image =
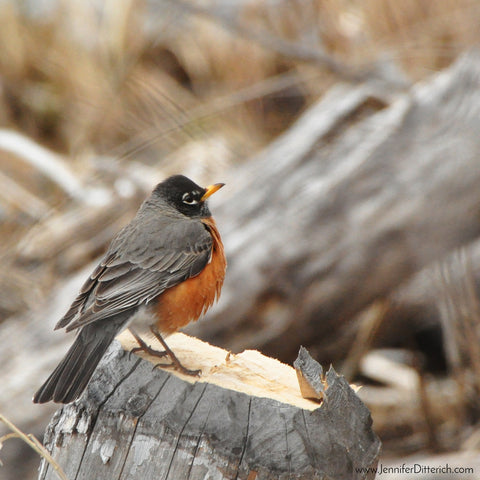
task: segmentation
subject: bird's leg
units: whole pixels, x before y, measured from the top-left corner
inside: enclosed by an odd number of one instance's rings
[[[162,367],[168,366],[172,366],[183,374],[191,376],[200,376],[202,370],[190,370],[183,366],[174,353],[169,347],[158,330],[155,325],[151,325],[150,329],[153,334],[159,341],[162,345],[165,350],[164,354],[169,356],[172,362],[171,365],[166,365],[160,364],[156,365]]]
[[[140,346],[131,349],[130,353],[134,353],[142,351],[158,358],[162,358],[168,355],[168,351],[159,351],[146,344],[142,338],[131,328],[129,328],[130,332]]]

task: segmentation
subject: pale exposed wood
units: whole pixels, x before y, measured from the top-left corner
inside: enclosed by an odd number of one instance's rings
[[[173,373],[188,383],[207,383],[233,390],[252,396],[264,397],[308,410],[313,410],[319,407],[316,403],[303,398],[300,393],[296,374],[293,368],[273,358],[266,357],[256,350],[248,350],[238,354],[233,354],[195,338],[179,333],[168,336],[168,344],[176,354],[186,368],[194,370],[198,369],[202,370],[202,375],[198,378],[185,375],[179,372]],[[128,351],[139,346],[128,330],[121,334],[118,338],[123,348]],[[158,350],[163,349],[154,336],[144,336],[148,343]],[[143,353],[137,354],[155,364],[162,363],[161,360]]]
[[[203,374],[199,380],[173,372],[151,368],[158,359],[147,356],[148,361],[125,352],[116,342],[97,371],[84,396],[78,401],[63,408],[53,419],[47,431],[45,444],[68,477],[78,480],[95,478],[122,479],[168,478],[185,480],[254,478],[258,480],[291,479],[350,479],[373,478],[374,474],[355,470],[376,466],[381,443],[373,432],[369,412],[343,378],[331,370],[326,375],[325,399],[321,405],[301,397],[294,369],[253,351],[231,356],[228,352],[177,333],[169,342],[187,368],[202,368]],[[53,472],[44,461],[40,474],[40,480],[54,479]],[[122,345],[129,347],[136,345],[130,336],[124,334],[121,338]]]

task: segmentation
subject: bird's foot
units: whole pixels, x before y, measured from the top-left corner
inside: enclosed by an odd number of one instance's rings
[[[154,365],[153,369],[157,368],[165,368],[172,367],[179,372],[189,376],[194,376],[199,377],[203,371],[199,370],[201,369],[193,370],[188,369],[181,364],[175,356],[176,361],[172,359],[172,362],[168,364],[159,363],[155,365]]]
[[[159,331],[154,327],[150,327],[151,331],[155,337],[159,340],[165,350],[163,356],[168,355],[171,360],[171,364],[158,364],[154,367],[173,367],[178,371],[186,375],[191,376],[200,376],[202,372],[200,369],[194,370],[190,370],[183,366],[174,353],[166,343]]]
[[[134,337],[139,346],[131,349],[129,354],[139,352],[144,352],[154,357],[163,358],[168,355],[168,351],[160,351],[153,348],[144,342],[144,341],[137,333],[130,329],[131,333]]]

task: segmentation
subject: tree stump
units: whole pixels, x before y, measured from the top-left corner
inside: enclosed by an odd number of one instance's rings
[[[372,468],[376,467],[381,443],[372,430],[370,413],[344,379],[330,369],[323,381],[323,401],[317,402],[302,397],[294,369],[255,351],[248,351],[235,355],[182,334],[169,336],[169,343],[187,368],[201,368],[203,373],[199,378],[188,377],[174,371],[151,367],[157,360],[142,354],[143,358],[128,352],[136,344],[127,331],[112,346],[100,365],[82,398],[58,411],[52,419],[45,436],[45,445],[70,479],[198,479],[346,479],[375,478]],[[57,478],[52,466],[43,461],[40,470],[39,480],[52,480]],[[306,381],[315,369],[305,367]]]

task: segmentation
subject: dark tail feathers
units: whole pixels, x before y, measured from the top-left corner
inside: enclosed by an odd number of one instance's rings
[[[58,403],[69,403],[78,398],[82,394],[101,359],[116,335],[124,328],[133,312],[128,311],[111,318],[90,324],[83,327],[64,358],[33,397],[33,403],[44,403],[52,400]]]

